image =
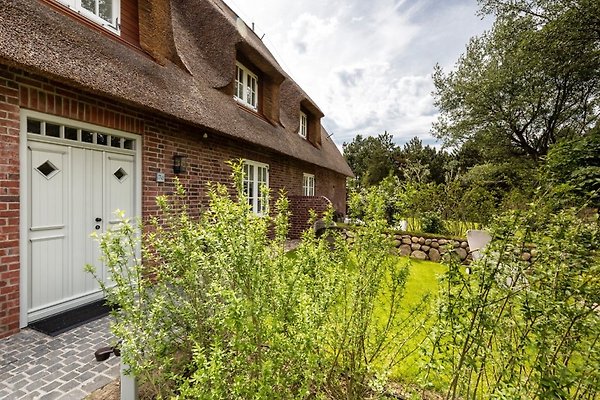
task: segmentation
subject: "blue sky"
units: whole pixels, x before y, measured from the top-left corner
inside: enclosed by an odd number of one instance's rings
[[[429,129],[437,114],[431,94],[433,87],[431,75],[436,62],[446,69],[452,68],[471,36],[480,34],[491,26],[491,20],[482,20],[477,14],[477,0],[310,0],[298,1],[276,0],[224,0],[250,26],[254,23],[255,29],[286,71],[313,99],[326,115],[322,122],[339,147],[344,142],[350,142],[356,134],[375,136],[387,130],[399,145],[418,135],[425,143],[434,143]]]

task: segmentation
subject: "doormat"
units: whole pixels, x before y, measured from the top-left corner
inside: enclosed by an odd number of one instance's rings
[[[110,311],[110,308],[103,299],[95,302],[55,315],[42,319],[30,324],[29,327],[40,332],[53,337],[70,330],[90,322],[108,315]]]

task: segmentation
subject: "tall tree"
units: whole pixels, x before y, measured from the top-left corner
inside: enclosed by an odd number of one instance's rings
[[[353,171],[359,184],[366,186],[370,186],[378,183],[388,176],[397,172],[397,167],[394,162],[394,154],[396,147],[392,140],[393,136],[386,132],[375,137],[370,136],[364,138],[360,135],[357,135],[352,142],[343,144],[343,152],[345,157]]]
[[[419,181],[426,182],[444,183],[446,174],[450,168],[450,162],[452,157],[447,153],[443,151],[438,151],[435,147],[427,145],[423,145],[422,140],[415,136],[409,142],[405,143],[401,150],[397,152],[398,164],[401,171],[406,176],[408,174]]]
[[[563,138],[578,137],[598,123],[600,109],[600,2],[596,0],[481,0],[482,12],[495,15],[496,20],[491,31],[471,40],[464,55],[457,62],[456,69],[446,73],[437,65],[434,74],[435,102],[441,113],[432,132],[450,146],[473,140],[482,147],[507,156],[525,156],[536,159],[546,154],[551,145]]]
[[[568,205],[586,204],[596,208],[600,208],[600,127],[592,130],[581,139],[561,142],[552,148],[547,155],[542,171],[542,181],[553,193],[560,203]]]

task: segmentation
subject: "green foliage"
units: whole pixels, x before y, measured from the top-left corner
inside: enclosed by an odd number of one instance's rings
[[[100,238],[103,259],[115,286],[103,286],[109,302],[115,305],[113,332],[121,341],[123,362],[159,397],[206,399],[296,399],[319,398],[348,399],[379,398],[385,392],[388,372],[413,350],[398,344],[408,342],[417,318],[404,319],[399,312],[409,269],[390,253],[390,242],[382,239],[386,227],[383,202],[375,196],[365,207],[366,224],[356,228],[352,245],[334,232],[319,238],[311,231],[305,232],[302,242],[292,256],[285,254],[284,247],[288,217],[286,196],[280,195],[271,217],[258,217],[252,213],[242,192],[240,164],[232,164],[237,198],[230,197],[228,189],[220,185],[209,185],[209,208],[197,219],[190,218],[185,205],[185,192],[179,183],[174,198],[157,198],[161,213],[146,225],[141,243],[132,222],[126,220]],[[142,258],[135,256],[140,245]]]
[[[497,208],[495,201],[489,192],[480,187],[477,193],[474,189],[465,191],[459,180],[455,180],[445,185],[438,185],[434,183],[402,182],[395,175],[385,179],[378,185],[365,188],[354,188],[350,190],[349,199],[349,205],[350,217],[364,221],[368,204],[373,199],[382,199],[386,219],[390,225],[399,229],[402,221],[407,221],[407,230],[411,232],[428,232],[445,233],[464,237],[467,229],[476,229],[480,227],[479,222],[489,222]],[[435,227],[427,223],[423,224],[423,217],[429,221],[430,216],[438,216],[442,221],[432,221]]]
[[[443,221],[441,217],[438,213],[431,212],[427,212],[421,215],[421,228],[423,232],[430,233],[437,233],[442,234],[446,233],[446,229]]]
[[[428,183],[443,184],[446,180],[448,174],[455,173],[454,166],[451,162],[453,157],[445,151],[439,151],[434,147],[428,145],[424,146],[421,140],[417,137],[413,137],[410,141],[405,144],[397,153],[397,157],[400,170],[406,180],[421,183]]]
[[[554,193],[555,200],[564,205],[575,205],[587,204],[596,208],[600,207],[600,128],[596,128],[580,139],[561,142],[551,148],[546,158],[544,167],[541,172],[543,182],[548,189]]]
[[[596,0],[555,1],[543,0],[482,0],[482,12],[495,15],[496,19],[492,30],[471,40],[464,55],[458,61],[455,70],[446,73],[438,66],[434,73],[435,103],[442,113],[434,127],[434,134],[449,144],[458,144],[473,140],[492,157],[497,160],[502,157],[524,156],[533,159],[545,155],[551,145],[563,139],[580,136],[597,123],[600,88],[600,45],[599,34],[600,6]]]
[[[473,273],[467,276],[459,265],[451,264],[442,284],[438,324],[432,334],[432,344],[425,383],[446,389],[446,398],[497,399],[591,399],[600,396],[600,355],[598,343],[600,336],[600,271],[599,252],[600,226],[597,219],[591,223],[581,221],[574,210],[564,210],[555,214],[538,214],[538,206],[527,211],[509,213],[497,221],[492,228],[493,240],[484,253],[484,257],[471,265]],[[528,262],[521,259],[521,252],[526,244],[535,246],[534,257]]]
[[[352,142],[343,144],[343,150],[344,156],[355,175],[360,186],[370,186],[378,183],[386,177],[395,173],[397,168],[394,162],[394,158],[395,146],[392,141],[392,136],[386,132],[376,137],[368,137],[364,138],[360,135],[357,135]]]

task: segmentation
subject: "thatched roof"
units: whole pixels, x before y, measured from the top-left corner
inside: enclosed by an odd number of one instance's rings
[[[0,0],[0,62],[23,68],[61,82],[196,126],[262,146],[283,154],[350,176],[352,172],[335,145],[323,128],[321,134],[322,147],[318,148],[300,137],[297,133],[299,123],[300,103],[311,105],[311,111],[318,116],[323,115],[311,99],[283,70],[259,38],[220,0],[138,0],[140,15],[140,41],[145,51],[138,50],[76,21],[39,0]],[[259,68],[281,83],[279,93],[279,120],[270,122],[240,108],[225,88],[233,83],[236,55],[240,52]],[[152,21],[150,26],[143,21]]]

